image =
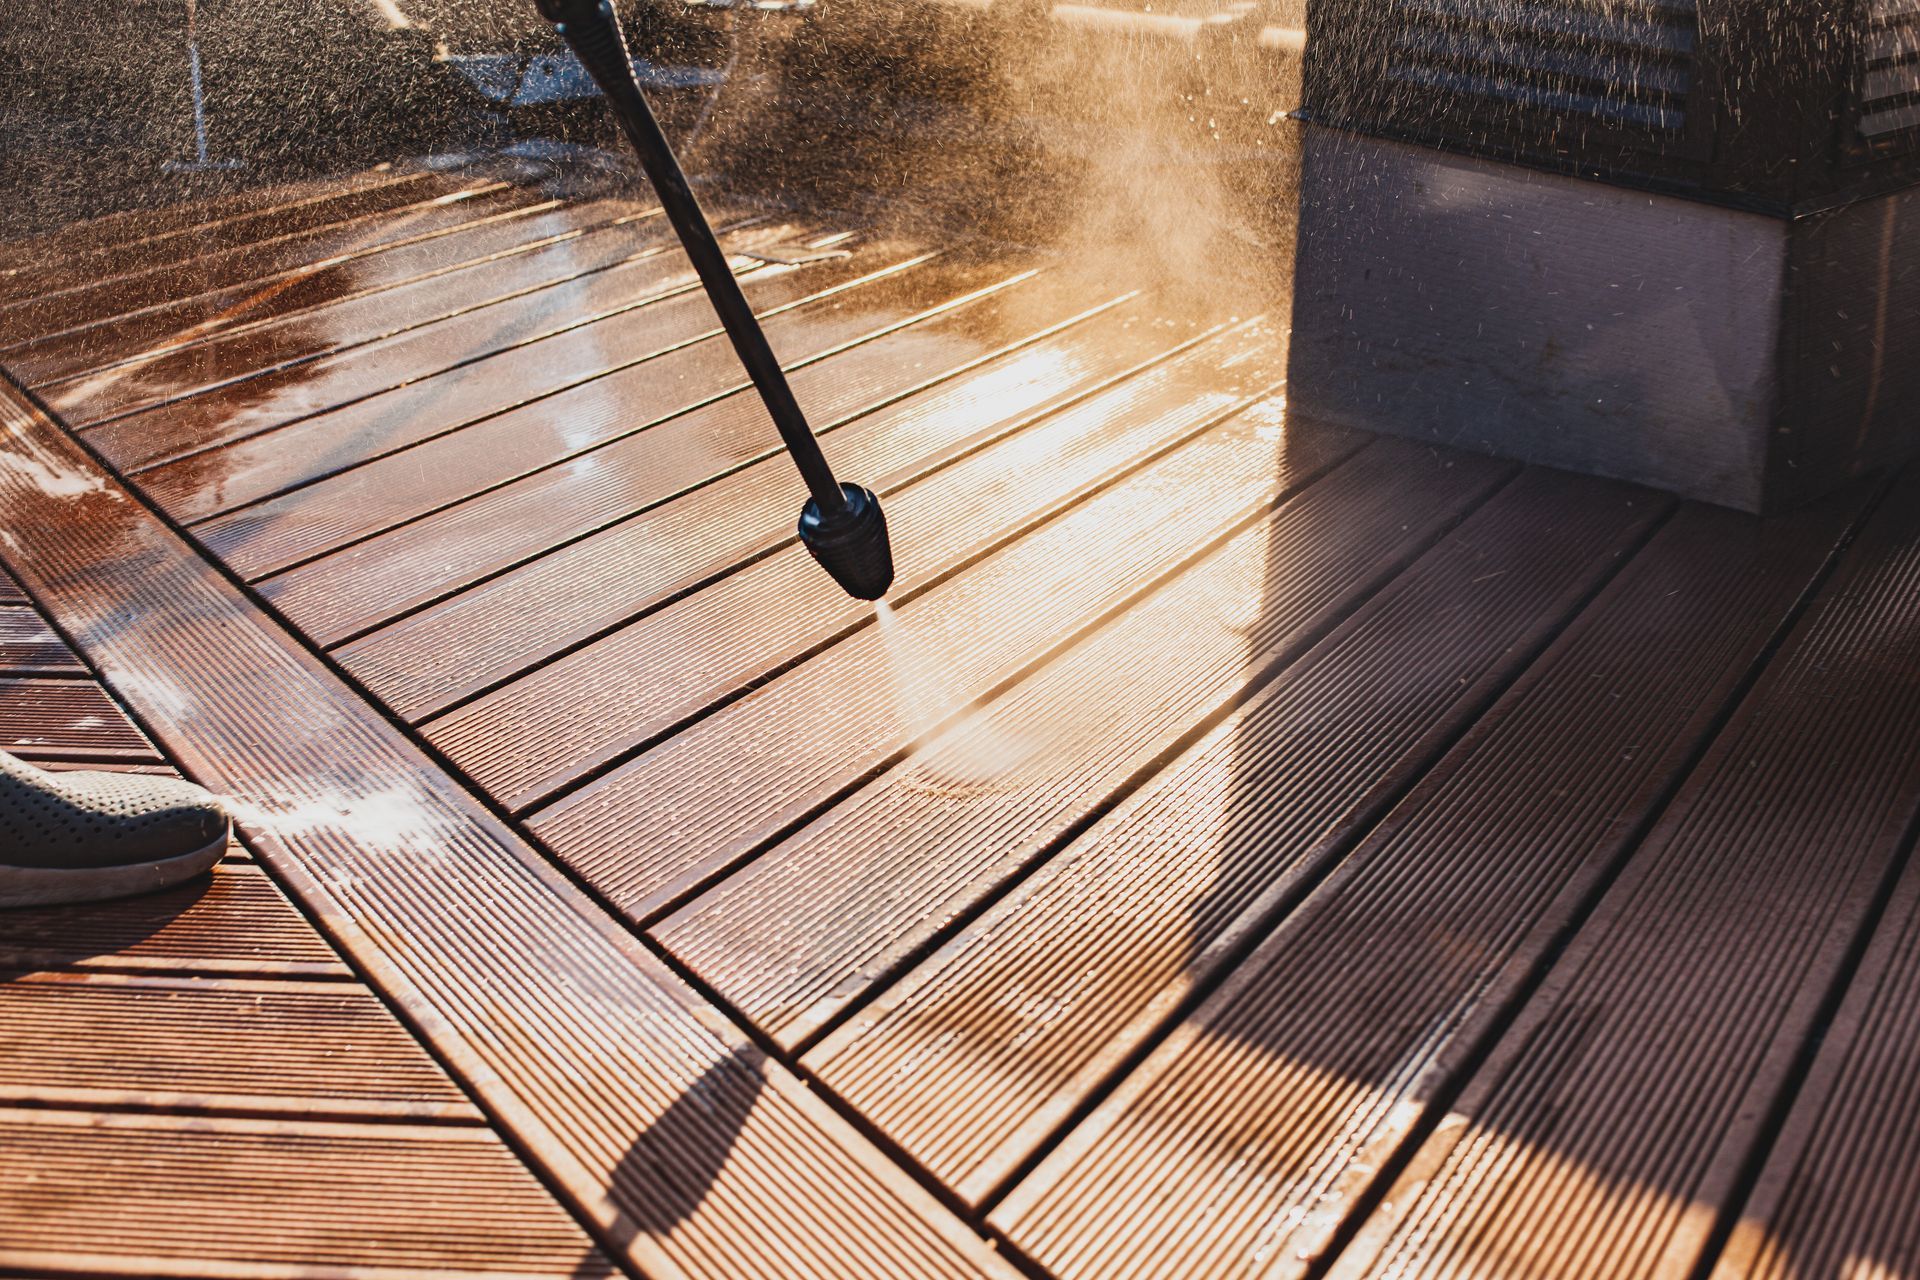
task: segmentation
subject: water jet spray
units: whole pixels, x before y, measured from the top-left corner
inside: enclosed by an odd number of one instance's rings
[[[722,322],[723,327],[811,493],[799,520],[799,537],[818,563],[851,597],[878,601],[893,583],[894,569],[886,522],[878,497],[865,487],[837,482],[766,338],[637,81],[622,27],[608,0],[536,0],[542,14],[570,46],[600,88],[635,152]]]

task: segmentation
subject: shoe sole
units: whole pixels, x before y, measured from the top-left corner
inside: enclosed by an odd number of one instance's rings
[[[192,853],[144,863],[102,868],[66,869],[0,866],[0,908],[39,907],[95,902],[161,891],[203,874],[223,858],[229,845],[230,833],[223,833],[219,839]]]

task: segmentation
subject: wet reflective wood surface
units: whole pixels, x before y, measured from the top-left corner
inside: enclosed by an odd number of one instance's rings
[[[734,1276],[1667,1275],[1909,1274],[1919,1162],[1920,475],[1878,476],[1798,514],[1764,522],[1634,488],[1290,419],[1285,292],[1190,289],[1077,241],[1009,243],[842,213],[715,203],[724,244],[836,467],[885,497],[901,571],[884,612],[841,597],[795,542],[801,487],[649,201],[617,190],[565,197],[479,169],[366,176],[274,205],[167,214],[144,236],[63,234],[0,279],[9,334],[0,498],[0,747],[55,767],[181,768],[237,797],[250,842],[202,885],[99,909],[0,913],[0,1150],[28,1159],[0,1161],[0,1262],[20,1270],[187,1274],[194,1258],[236,1268]],[[328,1189],[346,1179],[371,1228],[347,1233]],[[1234,272],[1284,271],[1284,255],[1240,245]],[[249,1215],[269,1175],[287,1191]]]

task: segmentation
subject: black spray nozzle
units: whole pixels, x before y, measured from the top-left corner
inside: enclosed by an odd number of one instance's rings
[[[845,483],[841,486],[846,502],[836,511],[823,512],[817,499],[808,501],[799,520],[799,536],[811,554],[843,590],[857,599],[879,600],[893,584],[895,570],[885,517],[877,496],[861,486]]]
[[[813,497],[802,513],[800,535],[821,566],[850,594],[860,599],[879,600],[893,581],[892,555],[878,499],[866,489],[837,482],[747,299],[636,79],[619,20],[608,0],[537,0],[541,12],[560,32],[603,91],[616,119],[630,140],[735,349]]]

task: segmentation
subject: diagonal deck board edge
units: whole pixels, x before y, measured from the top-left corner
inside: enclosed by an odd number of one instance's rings
[[[652,418],[650,425],[499,485],[310,563],[262,586],[262,593],[320,645],[332,648],[525,561],[610,520],[673,505],[757,463],[791,468],[759,397],[744,387],[682,412]],[[951,307],[794,371],[791,386],[823,438],[837,432],[850,414],[872,410],[921,388],[902,384],[901,368],[912,368],[918,384],[956,378],[1004,343],[997,330],[1023,309],[1054,319],[1043,282],[1027,276],[956,300]],[[837,441],[827,442],[829,455],[841,456]],[[797,491],[790,482],[784,491],[790,502]]]
[[[87,421],[68,411],[61,397],[43,393],[43,399],[124,474],[140,474],[142,487],[171,494],[162,504],[181,522],[191,522],[272,494],[276,486],[246,485],[247,467],[236,465],[236,448],[288,450],[291,428],[423,380],[446,376],[466,365],[688,292],[693,280],[669,258],[665,228],[646,220],[618,226],[588,246],[563,244],[578,271],[546,280],[538,256],[489,269],[457,284],[478,286],[466,294],[438,278],[424,282],[435,301],[424,315],[405,315],[409,288],[336,304],[327,309],[325,350],[280,352],[264,367],[248,371],[208,365],[224,361],[225,342],[187,349],[180,360],[165,360],[128,371],[133,377],[166,379],[171,364],[183,364],[193,373],[116,416],[100,417],[89,394],[75,402]],[[770,233],[757,223],[742,236],[732,224],[722,227],[730,251]],[[241,340],[279,340],[280,328],[241,334]],[[201,493],[211,469],[219,484]],[[537,275],[524,289],[518,270]]]
[[[9,386],[0,386],[0,486],[20,547],[16,565],[69,633],[147,718],[195,775],[253,807],[258,849],[611,1247],[651,1276],[1014,1276],[1009,1264],[583,895],[123,489],[46,416]],[[367,804],[378,806],[377,828],[352,817]]]
[[[727,701],[872,621],[872,605],[846,598],[798,545],[785,547],[710,588],[676,602],[433,723],[426,733],[469,777],[511,810],[518,811],[576,784],[580,778],[716,704]],[[904,608],[965,568],[1040,531],[1140,475],[1270,388],[1279,370],[1246,354],[1269,332],[1251,323],[1219,335],[1137,379],[1151,387],[1124,401],[1124,413],[1099,400],[1049,417],[915,486],[887,495],[889,526],[904,554],[889,598]],[[1020,465],[1034,456],[1053,459],[1046,468]],[[510,754],[497,751],[503,739],[516,744]],[[680,670],[662,670],[666,653]]]
[[[34,268],[10,275],[0,287],[0,312],[27,302],[41,302],[90,290],[154,270],[174,268],[353,221],[378,220],[382,212],[463,189],[451,176],[420,169],[393,175],[389,181],[358,186],[331,186],[310,198],[147,238],[91,246],[77,253],[41,259]],[[159,247],[169,240],[183,242],[189,251]],[[480,180],[493,187],[498,180]],[[256,229],[267,234],[247,234]]]
[[[218,228],[274,216],[311,205],[331,203],[358,192],[417,181],[423,171],[437,170],[444,175],[469,165],[402,162],[351,174],[319,176],[202,199],[188,199],[155,209],[129,209],[79,221],[0,249],[0,279],[13,280],[30,276],[72,274],[76,267],[87,270],[86,259],[95,254],[191,236],[204,236]]]
[[[288,574],[343,549],[577,457],[743,389],[705,297],[688,293],[458,370],[446,377],[372,398],[342,412],[328,430],[310,418],[289,448],[330,455],[325,474],[263,501],[195,522],[196,537],[250,581],[272,578],[285,591]],[[744,289],[773,339],[790,371],[963,305],[979,293],[1013,284],[1022,273],[1011,267],[996,280],[986,268],[953,281],[937,308],[904,312],[914,271],[934,255],[877,247],[869,262],[755,270]],[[603,360],[600,345],[631,324],[654,330],[656,340]],[[557,375],[545,365],[581,343],[580,363]],[[395,416],[396,406],[426,397],[414,413]]]

